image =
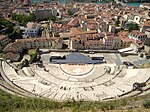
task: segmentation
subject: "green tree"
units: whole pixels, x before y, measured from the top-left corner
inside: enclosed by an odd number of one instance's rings
[[[30,13],[30,17],[31,21],[35,21],[36,19],[36,17],[34,13]]]
[[[58,19],[54,16],[50,16],[49,19],[49,20],[56,21]]]
[[[70,9],[66,12],[68,12],[68,15],[73,15],[73,13]]]
[[[7,20],[5,20],[5,19],[0,17],[0,34],[11,35],[13,32],[14,34],[13,24]]]
[[[133,30],[139,30],[139,25],[135,23],[130,23],[128,27],[128,32],[131,32]]]
[[[74,13],[74,17],[77,17],[79,15],[75,14]]]
[[[25,26],[28,22],[35,21],[36,18],[34,14],[32,13],[29,15],[21,15],[14,13],[13,13],[11,17],[13,18],[11,19],[18,21],[20,25],[21,25]]]

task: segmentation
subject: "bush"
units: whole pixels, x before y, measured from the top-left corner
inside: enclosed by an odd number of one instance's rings
[[[3,27],[7,29],[2,32],[0,32],[0,33],[4,34],[8,34],[8,35],[12,33],[13,33],[14,29],[13,28],[13,24],[7,20],[3,19],[5,18],[0,17],[0,28]]]
[[[30,63],[31,63],[37,60],[37,56],[39,53],[39,49],[37,48],[35,52],[36,53],[30,54]]]
[[[145,101],[143,105],[145,108],[150,108],[150,100],[146,101]]]

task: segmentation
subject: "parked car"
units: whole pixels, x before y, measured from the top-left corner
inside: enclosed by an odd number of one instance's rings
[[[148,55],[147,57],[146,55],[146,59],[150,59],[150,55]]]

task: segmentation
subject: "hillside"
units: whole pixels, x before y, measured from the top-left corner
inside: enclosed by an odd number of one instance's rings
[[[67,112],[104,112],[102,111],[109,112],[125,112],[123,111],[130,112],[149,112],[150,110],[150,95],[140,97],[136,98],[124,99],[112,101],[104,102],[91,102],[79,101],[77,102],[73,100],[68,101],[64,102],[60,102],[52,101],[44,99],[28,98],[19,97],[14,95],[12,95],[1,90],[0,91],[0,112],[40,112]]]

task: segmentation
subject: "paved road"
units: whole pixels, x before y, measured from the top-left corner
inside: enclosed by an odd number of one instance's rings
[[[109,53],[106,54],[105,52],[104,56],[108,64],[109,63],[116,63],[116,65],[120,66],[118,65],[122,65],[122,62],[119,55],[116,53],[107,54]]]
[[[115,61],[117,66],[118,64],[118,66],[123,64],[122,63],[122,62],[119,56],[117,55],[119,54],[115,54],[116,58]]]
[[[133,64],[138,65],[140,65],[150,63],[150,59],[146,60],[141,60],[133,61]]]

